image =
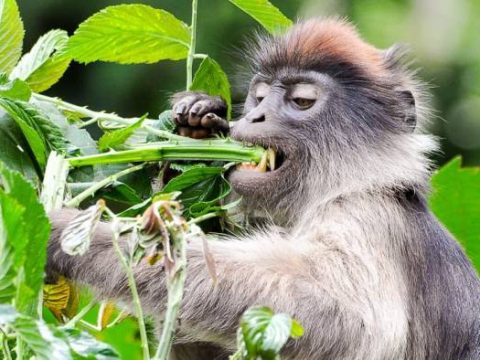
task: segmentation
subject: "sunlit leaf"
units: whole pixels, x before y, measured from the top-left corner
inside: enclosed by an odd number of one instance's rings
[[[226,75],[218,63],[209,57],[208,57],[203,60],[195,74],[190,90],[202,91],[212,96],[220,96],[227,104],[227,110],[228,118],[230,118],[231,110],[231,103],[230,84]]]
[[[36,92],[41,92],[48,89],[60,79],[68,67],[71,58],[65,52],[66,47],[68,40],[68,35],[66,31],[60,30],[52,30],[40,37],[36,43],[29,52],[23,56],[10,75],[10,79],[18,78],[27,82],[32,90]]]
[[[4,98],[0,98],[0,108],[2,108],[16,121],[27,141],[38,163],[42,169],[44,169],[49,151],[54,150],[64,154],[68,146],[68,142],[56,124],[52,123],[35,105],[23,101]]]
[[[22,100],[27,101],[30,99],[31,94],[31,90],[29,86],[25,82],[18,79],[12,80],[14,81],[9,81],[7,77],[0,75],[0,97],[6,97],[6,98]]]
[[[292,21],[285,16],[282,12],[267,0],[228,0],[238,7],[257,21],[267,30],[272,33],[282,30],[292,25]]]
[[[106,133],[99,139],[98,144],[99,149],[102,151],[108,150],[110,148],[115,148],[122,144],[141,126],[147,115],[146,114],[139,119],[139,120],[128,126],[124,128],[112,131]]]
[[[432,194],[429,200],[431,208],[436,215],[452,234],[460,241],[476,268],[480,271],[480,167],[464,168],[461,167],[461,158],[457,157],[437,171],[433,176],[431,181],[433,188]]]
[[[139,63],[152,63],[167,59],[176,60],[184,59],[187,55],[190,41],[190,31],[187,25],[176,18],[171,13],[142,4],[125,4],[108,7],[93,15],[81,24],[68,43],[68,53],[76,60],[83,63],[87,63],[95,61],[110,61],[124,64]]]
[[[4,325],[12,323],[19,315],[18,313],[12,305],[8,304],[0,304],[0,325]]]
[[[105,201],[99,200],[96,204],[81,212],[75,217],[69,223],[62,232],[61,237],[61,247],[64,252],[70,255],[83,255],[89,248],[92,237],[95,230],[105,209]]]
[[[15,0],[0,0],[0,73],[3,72],[9,73],[13,69],[21,55],[24,32],[23,24]]]

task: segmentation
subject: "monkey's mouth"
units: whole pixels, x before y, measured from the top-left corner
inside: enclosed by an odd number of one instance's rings
[[[260,173],[272,172],[278,170],[284,163],[286,158],[284,153],[281,150],[268,147],[264,153],[259,163],[258,164],[254,163],[245,162],[237,165],[236,169],[244,171],[252,171]]]

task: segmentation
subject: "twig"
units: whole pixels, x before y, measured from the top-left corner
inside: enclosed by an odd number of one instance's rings
[[[187,58],[186,71],[187,78],[186,81],[186,90],[189,90],[191,86],[193,78],[193,63],[195,55],[196,39],[197,14],[198,0],[192,0],[192,7],[191,30],[191,38],[189,50]]]
[[[68,328],[70,327],[74,327],[76,323],[80,321],[97,303],[97,301],[96,300],[92,300],[85,306],[73,317],[64,325],[64,327]]]
[[[65,203],[65,207],[78,207],[82,201],[91,196],[97,191],[104,187],[108,186],[114,182],[119,178],[126,175],[142,169],[145,164],[140,164],[135,166],[134,166],[111,175],[98,182],[95,183],[91,186],[79,194],[69,201]]]
[[[117,220],[114,217],[112,226],[113,228],[113,235],[112,239],[115,250],[127,275],[128,283],[131,291],[133,304],[135,309],[137,319],[140,333],[141,340],[141,344],[143,355],[143,360],[149,360],[150,358],[147,334],[144,319],[143,310],[141,304],[140,299],[137,288],[132,269],[127,260],[123,254],[118,242],[120,235],[116,225]]]

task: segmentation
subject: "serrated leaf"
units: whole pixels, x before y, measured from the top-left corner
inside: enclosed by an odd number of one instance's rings
[[[437,217],[460,242],[463,246],[467,254],[478,270],[480,270],[480,167],[461,168],[461,157],[456,157],[433,174],[431,181],[433,190],[429,200],[430,207]]]
[[[66,360],[72,359],[69,347],[66,342],[55,335],[54,329],[43,321],[24,316],[21,316],[15,320],[12,327],[19,336],[27,345],[35,355],[36,359],[43,360],[59,359]]]
[[[14,233],[8,240],[14,250],[15,261],[15,265],[17,272],[21,271],[22,277],[16,280],[16,307],[20,312],[29,314],[36,312],[36,305],[38,298],[38,294],[42,286],[46,259],[46,249],[50,231],[50,224],[42,205],[39,203],[35,189],[18,173],[10,170],[0,163],[0,183],[3,185],[4,193],[14,200],[23,207],[24,213],[12,210],[7,214],[3,212],[3,219],[8,219],[15,215],[17,226]]]
[[[167,59],[178,60],[186,58],[188,52],[190,40],[190,31],[187,25],[166,11],[140,4],[126,4],[122,5],[110,6],[93,15],[81,24],[69,41],[67,51],[76,60],[83,63],[98,61],[109,61],[123,64],[142,63],[152,63]]]
[[[5,97],[5,98],[22,100],[27,101],[31,98],[31,90],[28,85],[23,80],[16,79],[10,82],[6,76],[0,76],[0,97]]]
[[[292,25],[292,21],[285,16],[282,12],[267,0],[228,0],[249,15],[262,25],[265,29],[271,33],[273,33],[284,30]]]
[[[111,346],[96,339],[91,335],[84,331],[73,328],[66,329],[63,329],[63,333],[67,340],[73,352],[77,355],[81,356],[81,358],[100,360],[119,359],[119,356]]]
[[[208,57],[203,60],[195,74],[190,90],[202,91],[212,96],[220,96],[227,104],[227,118],[230,118],[231,112],[231,101],[230,84],[226,75],[218,63],[209,57]]]
[[[43,300],[44,306],[48,308],[54,315],[58,321],[63,322],[63,315],[70,317],[76,313],[78,305],[78,295],[75,290],[74,285],[67,280],[62,276],[60,276],[55,284],[45,284],[43,288]]]
[[[32,104],[18,100],[4,98],[0,98],[0,108],[2,108],[16,121],[23,133],[38,163],[43,170],[45,166],[48,154],[51,150],[55,150],[61,153],[65,153],[68,147],[68,143],[60,129],[43,114],[39,108]]]
[[[173,116],[173,111],[171,110],[167,110],[163,112],[158,116],[158,120],[152,123],[151,126],[156,129],[166,131],[173,133],[173,132],[176,128],[176,124],[174,123]],[[147,143],[148,142],[159,141],[162,139],[161,138],[155,135],[149,133],[146,138]]]
[[[0,143],[0,162],[2,162],[11,169],[20,172],[25,177],[38,187],[40,183],[39,175],[37,172],[35,161],[30,155],[28,151],[29,146],[26,140],[16,122],[6,113],[0,108],[0,137],[2,140]]]
[[[79,213],[77,216],[72,219],[62,232],[61,237],[60,236],[62,250],[69,255],[83,255],[89,248],[92,236],[96,228],[105,209],[105,201],[99,200],[96,204]]]
[[[297,337],[303,335],[303,330],[298,322],[292,320],[290,316],[284,313],[276,314],[268,307],[254,307],[247,310],[244,314],[241,319],[237,342],[238,342],[239,350],[236,355],[243,359],[251,359],[274,360],[278,358],[278,355],[290,336]]]
[[[0,0],[0,73],[2,72],[9,73],[15,66],[21,56],[23,39],[24,33],[24,29],[17,5],[15,0]]]
[[[122,144],[141,126],[147,115],[148,114],[144,114],[139,120],[128,126],[122,129],[111,131],[106,133],[100,138],[98,142],[98,146],[101,151],[105,151],[111,148],[115,148]]]
[[[180,175],[174,178],[168,182],[162,190],[163,193],[169,193],[177,191],[181,191],[195,184],[204,180],[210,179],[224,172],[224,167],[208,167],[204,166],[202,167],[197,167],[191,168],[187,170]]]
[[[66,31],[60,30],[52,30],[40,37],[29,53],[25,54],[21,59],[10,75],[10,79],[18,78],[27,82],[33,91],[40,92],[47,90],[60,79],[68,67],[71,59],[65,52],[68,40],[68,35]]]

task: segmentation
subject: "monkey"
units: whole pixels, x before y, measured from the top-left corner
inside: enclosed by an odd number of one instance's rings
[[[200,241],[188,243],[188,271],[173,355],[174,359],[225,359],[235,350],[235,335],[241,314],[252,305],[266,305],[276,311],[288,313],[303,325],[305,332],[301,339],[288,341],[281,354],[284,359],[386,360],[409,359],[480,359],[480,284],[479,277],[460,246],[428,208],[429,180],[434,166],[428,156],[439,149],[436,140],[424,130],[429,117],[428,92],[408,66],[405,49],[398,45],[382,51],[364,41],[350,22],[334,18],[316,18],[298,22],[283,34],[259,36],[248,48],[246,57],[252,75],[242,114],[229,131],[234,139],[272,149],[276,153],[275,167],[264,173],[242,163],[229,174],[230,183],[247,205],[265,216],[266,222],[243,235],[222,237],[208,242],[219,274],[215,287],[205,266]],[[81,256],[70,256],[62,252],[59,241],[61,231],[79,210],[65,209],[51,214],[53,229],[48,249],[47,274],[63,276],[91,287],[102,297],[130,301],[127,281],[111,244],[111,230],[105,222],[98,226],[88,252]],[[228,132],[223,101],[200,93],[188,92],[174,96],[174,118],[183,135],[207,136],[217,129]],[[146,312],[157,322],[161,322],[166,296],[165,274],[162,266],[141,263],[134,269],[140,297]]]

